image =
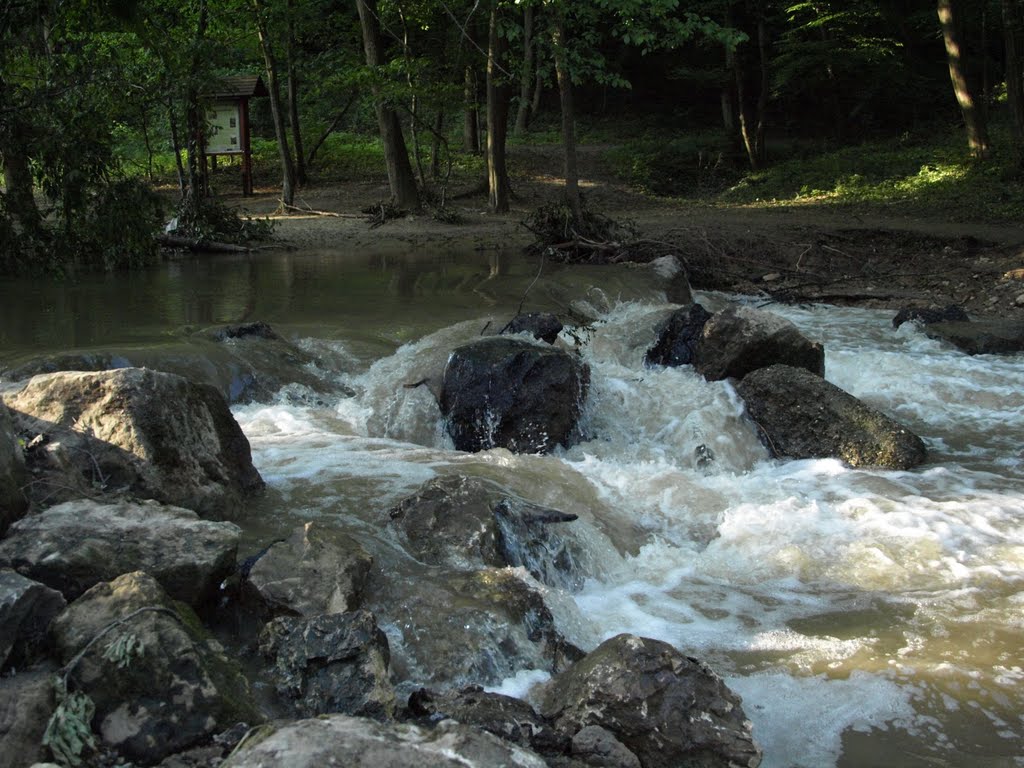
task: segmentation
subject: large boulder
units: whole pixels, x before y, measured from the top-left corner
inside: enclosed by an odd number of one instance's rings
[[[105,504],[85,499],[63,503],[18,521],[0,544],[0,567],[10,567],[63,593],[71,601],[94,585],[140,569],[152,575],[172,597],[197,607],[215,598],[220,584],[234,570],[241,529],[232,523],[203,521],[192,511],[151,501]]]
[[[32,440],[28,458],[34,476],[34,497],[51,504],[68,499],[120,493],[190,508],[205,517],[226,517],[240,512],[246,496],[263,487],[262,480],[252,463],[249,444],[220,394],[210,386],[192,383],[178,376],[146,369],[130,368],[99,372],[63,372],[34,377],[20,389],[2,395],[21,434],[42,437]]]
[[[654,346],[647,351],[644,362],[648,365],[661,365],[673,367],[693,364],[697,346],[702,336],[704,327],[711,316],[701,304],[693,303],[674,312],[658,331],[658,338]]]
[[[36,762],[46,759],[48,751],[41,742],[48,722],[56,707],[54,684],[56,670],[52,668],[41,668],[7,677],[0,677],[0,768],[27,768]]]
[[[490,337],[457,348],[451,355],[445,368],[440,399],[440,406],[456,448],[465,451],[477,451],[500,447],[522,453],[547,453],[558,445],[569,445],[578,439],[577,426],[589,384],[589,367],[574,354],[544,345],[507,337]]]
[[[28,496],[26,492],[28,477],[25,466],[23,449],[14,430],[8,409],[0,401],[0,537],[10,524],[21,517],[28,508]]]
[[[546,768],[546,763],[532,752],[466,726],[445,721],[430,729],[406,724],[383,724],[370,720],[342,715],[332,715],[313,719],[265,726],[244,740],[221,768],[321,768],[332,765],[354,768],[408,768],[413,765],[434,768],[467,768],[471,766],[489,767]]]
[[[583,577],[572,549],[558,533],[556,524],[574,521],[578,516],[533,504],[513,495],[491,482],[466,476],[454,475],[433,479],[389,511],[389,525],[406,551],[425,563],[464,570],[485,567],[524,567],[539,581],[552,586],[577,589],[582,586]]]
[[[808,458],[836,457],[851,466],[877,466],[895,469],[908,469],[926,460],[926,449],[922,440],[903,426],[832,384],[802,369],[784,365],[776,365],[749,373],[736,387],[745,404],[747,412],[772,454],[777,457]]]
[[[373,562],[371,555],[353,538],[318,521],[311,521],[294,530],[288,539],[273,544],[245,571],[246,591],[273,614],[286,614],[308,617],[330,613],[343,613],[356,610],[361,604],[365,583]]]
[[[681,654],[669,644],[624,633],[606,641],[571,668],[552,680],[542,695],[541,713],[554,722],[556,728],[572,738],[589,726],[600,726],[634,754],[644,768],[675,768],[682,765],[706,768],[757,767],[762,755],[752,738],[750,722],[746,718],[739,699],[706,664]]]
[[[731,306],[713,315],[705,324],[694,354],[694,366],[709,382],[729,378],[741,379],[751,371],[776,364],[783,364],[805,369],[819,376],[824,376],[824,349],[820,343],[810,341],[788,320],[767,311],[745,306]]]
[[[6,568],[0,568],[0,671],[9,667],[24,668],[46,655],[49,645],[47,632],[51,621],[67,606],[64,597],[58,592]]]
[[[366,610],[343,614],[327,614],[307,619],[279,616],[265,627],[260,639],[261,652],[272,659],[278,691],[300,716],[312,716],[331,713],[339,713],[383,719],[390,719],[395,713],[395,692],[389,680],[390,655],[387,638],[377,625],[375,617]]]
[[[237,664],[226,656],[222,647],[205,632],[191,609],[172,600],[153,578],[140,571],[95,586],[73,603],[53,623],[52,630],[62,662],[69,666],[69,687],[83,692],[96,704],[93,726],[104,744],[132,762],[150,764],[202,742],[239,722],[255,723],[261,719],[252,700],[248,684]]]
[[[1024,351],[1024,322],[1011,320],[981,320],[970,322],[937,322],[926,325],[923,330],[929,338],[947,342],[969,355],[986,354],[1010,354]]]

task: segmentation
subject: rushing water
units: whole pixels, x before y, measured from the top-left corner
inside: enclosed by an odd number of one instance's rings
[[[742,405],[729,383],[708,383],[688,369],[644,369],[641,359],[669,309],[649,269],[565,269],[537,263],[495,252],[455,255],[353,258],[324,253],[181,261],[152,272],[67,285],[9,283],[0,288],[0,364],[13,364],[36,352],[70,348],[135,348],[181,338],[182,327],[262,318],[310,350],[344,363],[338,376],[357,394],[328,402],[291,397],[234,408],[270,490],[261,515],[241,522],[253,547],[313,517],[340,520],[364,537],[379,537],[380,512],[436,475],[458,473],[490,478],[534,502],[579,514],[571,528],[590,574],[581,593],[551,597],[562,632],[585,648],[623,630],[662,639],[709,662],[741,696],[768,766],[1024,766],[1024,367],[1020,357],[966,357],[905,326],[894,332],[887,312],[826,307],[770,307],[825,344],[827,379],[901,421],[924,438],[931,454],[926,465],[909,472],[851,469],[834,460],[772,461],[742,418]],[[429,387],[405,388],[405,384],[438,377],[450,349],[508,321],[526,295],[524,309],[597,313],[601,317],[580,340],[593,377],[585,415],[589,441],[551,456],[516,456],[500,449],[469,456],[452,450]],[[520,693],[545,674],[523,669],[503,689]],[[727,297],[703,296],[711,310]],[[697,460],[709,447],[714,461]]]

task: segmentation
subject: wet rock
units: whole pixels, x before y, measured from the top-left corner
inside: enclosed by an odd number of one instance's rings
[[[744,306],[733,306],[714,314],[705,325],[694,355],[694,366],[709,382],[729,378],[741,379],[751,371],[776,364],[783,364],[805,369],[819,376],[824,376],[824,350],[821,344],[809,340],[788,320],[766,311]]]
[[[28,666],[45,656],[49,649],[47,631],[51,622],[67,606],[64,597],[58,592],[44,585],[26,578],[12,570],[0,567],[0,669],[14,668],[20,669]]]
[[[42,445],[27,452],[28,465],[33,474],[33,496],[42,504],[52,504],[73,498],[126,495],[187,507],[206,517],[226,517],[242,510],[246,497],[264,486],[252,462],[249,444],[222,397],[210,386],[194,384],[176,375],[143,369],[129,368],[102,372],[67,372],[36,376],[19,390],[4,393],[3,399],[11,410],[17,430],[24,435],[43,436]]]
[[[456,475],[433,479],[389,511],[389,524],[406,551],[422,562],[465,570],[483,567],[522,566],[538,580],[548,585],[577,590],[582,585],[583,578],[573,552],[553,524],[574,521],[576,516],[536,505],[514,496],[492,483],[479,479]]]
[[[926,460],[926,449],[922,440],[903,426],[832,384],[802,369],[781,365],[776,365],[753,372],[737,385],[737,391],[745,402],[747,413],[757,427],[767,447],[775,457],[816,458],[837,457],[851,466],[878,466],[895,469],[908,469]]]
[[[0,537],[4,534],[10,524],[21,517],[28,508],[28,498],[25,490],[28,480],[22,447],[14,430],[9,410],[0,401]]]
[[[928,325],[923,329],[929,338],[947,342],[969,355],[986,354],[1009,354],[1024,351],[1024,322],[1009,320],[988,320],[969,322],[940,322]]]
[[[571,754],[594,768],[641,768],[640,759],[609,731],[599,726],[593,725],[584,727],[573,736],[571,744]]]
[[[657,342],[646,352],[645,365],[661,365],[673,367],[692,364],[705,325],[711,316],[703,306],[698,303],[694,303],[673,313],[660,329]]]
[[[56,708],[54,690],[55,668],[40,668],[12,676],[0,678],[0,768],[24,768],[47,758],[48,751],[41,742],[49,719]]]
[[[127,759],[148,765],[205,741],[239,722],[256,723],[261,719],[251,699],[248,683],[235,663],[226,657],[221,646],[204,631],[195,615],[185,605],[173,602],[153,578],[140,571],[95,586],[66,609],[53,623],[52,632],[64,665],[82,653],[69,672],[69,687],[85,692],[97,705],[93,725],[103,743]],[[103,640],[85,648],[102,631]]]
[[[601,726],[638,758],[643,768],[674,768],[681,765],[730,768],[759,765],[762,756],[751,735],[751,724],[746,719],[739,699],[707,665],[679,653],[669,643],[623,634],[607,640],[569,670],[555,678],[544,692],[540,713],[554,721],[556,728],[573,737],[589,726]],[[595,743],[589,733],[580,745]]]
[[[344,613],[360,607],[366,579],[373,562],[371,555],[354,539],[315,520],[297,528],[287,540],[272,544],[245,572],[247,593],[253,596],[273,614],[290,614],[306,617],[329,613]]]
[[[483,730],[509,742],[532,749],[541,754],[553,753],[560,754],[568,751],[568,739],[558,732],[525,701],[500,694],[486,692],[481,686],[469,686],[453,692],[439,693],[420,688],[409,697],[408,710],[411,716],[436,722],[448,719]]]
[[[373,610],[390,641],[392,675],[398,689],[411,693],[406,682],[442,691],[471,684],[495,685],[523,669],[543,669],[554,674],[584,655],[557,631],[552,614],[541,593],[510,569],[490,569],[477,572],[440,575],[432,578],[422,574],[404,578],[391,573],[368,598],[368,607]]]
[[[234,523],[202,521],[193,511],[154,502],[120,502],[109,504],[80,500],[61,504],[24,519],[12,526],[7,538],[0,543],[0,563],[61,592],[68,600],[75,599],[95,584],[113,579],[125,573],[142,570],[153,576],[172,597],[195,607],[216,599],[219,584],[234,570],[241,531]]]
[[[969,318],[964,309],[957,305],[949,305],[945,307],[902,307],[892,320],[893,328],[899,328],[904,322],[912,322],[920,326],[936,323],[953,321],[960,322],[969,322]]]
[[[260,650],[266,656],[274,659],[273,671],[278,681],[277,689],[300,716],[340,713],[383,719],[392,718],[395,710],[395,692],[389,680],[389,650],[387,638],[377,625],[375,617],[366,610],[351,613],[322,615],[307,619],[280,617],[266,625],[260,639]]]
[[[281,341],[285,340],[265,321],[255,321],[247,323],[226,325],[207,329],[204,334],[217,341],[224,341],[236,339],[258,338],[259,339]]]
[[[666,255],[653,260],[647,265],[663,282],[667,302],[682,305],[690,305],[693,301],[692,291],[686,269],[678,257],[674,255]]]
[[[333,715],[265,727],[245,740],[225,762],[222,768],[321,768],[332,765],[354,768],[408,768],[413,765],[434,768],[453,768],[513,766],[517,768],[546,768],[545,762],[532,752],[466,726],[448,722],[431,729],[404,724],[384,724],[343,715]]]
[[[564,326],[555,315],[548,313],[534,313],[517,314],[500,333],[505,334],[529,333],[535,338],[553,345]]]
[[[589,384],[589,368],[576,356],[565,351],[506,337],[491,337],[462,346],[452,353],[445,369],[440,400],[440,406],[456,448],[465,451],[478,451],[500,446],[520,453],[545,453],[560,445],[569,445],[578,439],[577,425]]]

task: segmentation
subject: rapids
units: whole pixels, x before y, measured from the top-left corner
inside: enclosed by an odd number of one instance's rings
[[[355,260],[334,254],[295,254],[180,262],[112,286],[107,278],[72,287],[3,288],[4,364],[41,350],[160,345],[182,325],[260,319],[334,365],[318,374],[340,379],[356,396],[324,399],[291,386],[273,401],[234,407],[269,491],[249,519],[238,520],[253,551],[311,517],[343,521],[386,564],[390,546],[379,520],[383,511],[433,476],[459,472],[495,480],[530,501],[580,515],[566,528],[576,540],[588,579],[575,595],[552,590],[548,598],[562,633],[586,649],[623,630],[661,639],[709,662],[742,697],[768,766],[1023,766],[1024,760],[1024,369],[1020,357],[968,357],[928,339],[908,324],[894,332],[890,312],[820,306],[769,306],[826,346],[826,378],[908,426],[928,443],[928,463],[910,472],[851,469],[834,460],[774,461],[760,445],[729,382],[708,383],[688,369],[643,368],[658,322],[671,310],[649,270],[623,267],[565,269],[538,264],[513,255],[473,254]],[[599,320],[561,342],[579,347],[593,373],[585,414],[586,442],[550,456],[517,456],[500,449],[473,455],[452,451],[433,393],[450,349],[507,322],[522,302],[525,310],[593,312]],[[524,696],[546,674],[525,668],[501,684],[502,691]],[[13,302],[21,295],[44,311],[35,323],[24,322]],[[709,309],[750,298],[699,295]],[[110,303],[117,291],[133,296],[127,307]]]

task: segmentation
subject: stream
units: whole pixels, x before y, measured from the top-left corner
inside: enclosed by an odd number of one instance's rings
[[[644,368],[643,357],[669,311],[659,279],[645,266],[565,267],[498,251],[352,255],[340,252],[268,252],[246,256],[187,258],[137,273],[88,277],[70,283],[6,280],[0,287],[0,370],[38,355],[101,350],[120,355],[186,346],[190,329],[222,323],[262,320],[325,363],[316,374],[348,388],[355,396],[314,396],[289,388],[271,401],[233,407],[269,489],[243,520],[243,555],[311,519],[329,520],[348,527],[386,566],[390,542],[380,524],[382,512],[433,477],[458,473],[493,480],[530,501],[580,516],[563,530],[584,554],[585,585],[574,594],[552,589],[548,601],[562,634],[586,650],[622,631],[657,638],[709,663],[742,698],[767,766],[1024,766],[1024,367],[1019,356],[967,356],[928,339],[908,323],[894,332],[891,312],[826,306],[768,306],[825,346],[827,379],[901,422],[926,440],[930,459],[912,472],[851,469],[834,460],[772,460],[742,416],[742,404],[729,382],[708,382],[688,368]],[[450,349],[503,326],[522,304],[523,311],[578,312],[599,318],[587,329],[562,334],[561,344],[578,345],[593,377],[583,419],[588,440],[548,456],[455,452],[429,386],[404,386],[439,376]],[[524,668],[491,688],[523,696],[547,673]],[[709,311],[752,298],[698,294]],[[401,630],[384,626],[393,641]]]

